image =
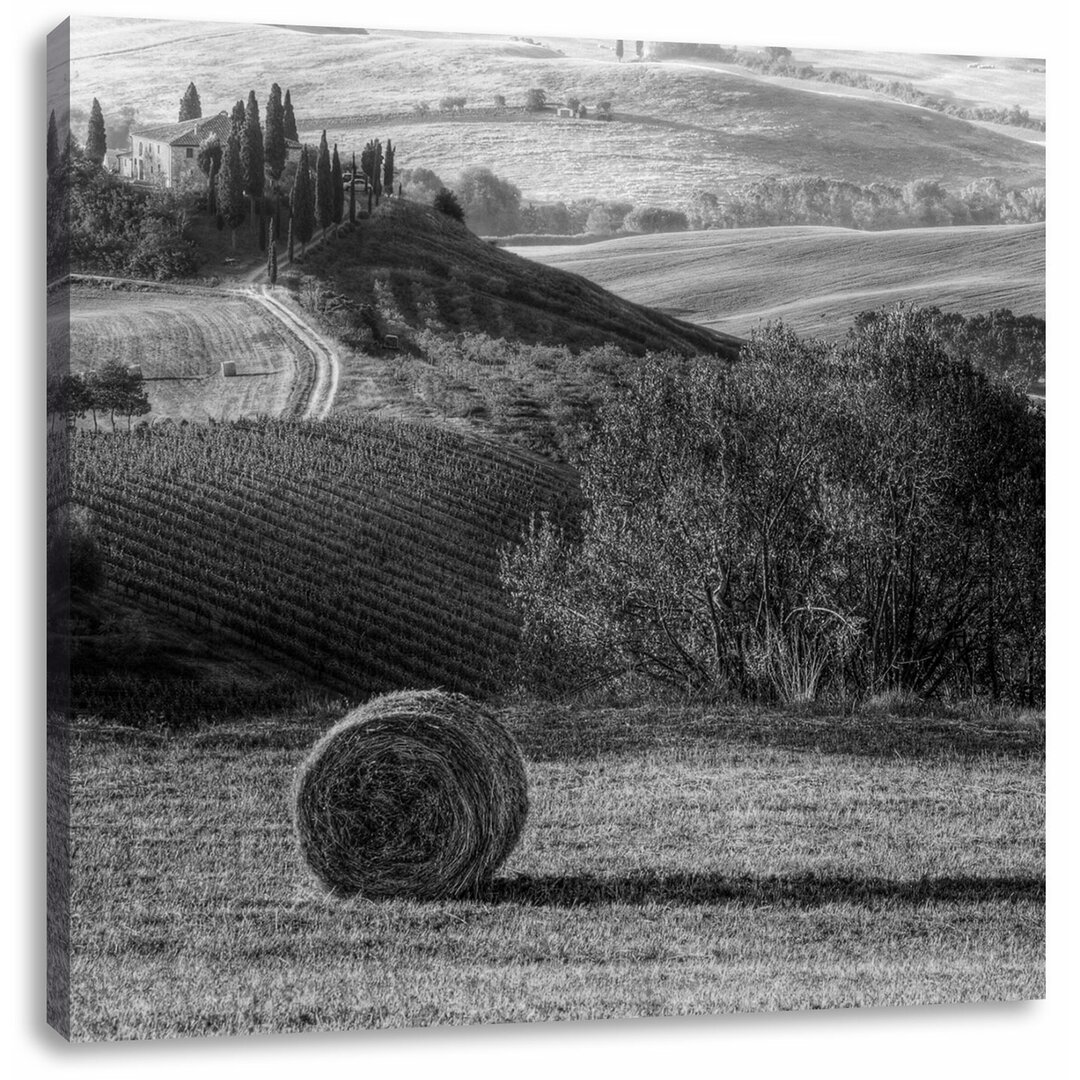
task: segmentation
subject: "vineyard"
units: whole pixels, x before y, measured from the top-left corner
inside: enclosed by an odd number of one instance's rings
[[[535,511],[566,512],[575,498],[572,478],[544,462],[433,426],[381,421],[328,421],[318,425],[270,420],[208,427],[165,425],[127,435],[80,433],[73,443],[72,492],[76,503],[88,509],[105,565],[104,598],[185,626],[192,634],[211,633],[242,647],[306,684],[351,698],[404,685],[489,693],[504,679],[515,650],[518,623],[498,591],[498,550],[517,538]],[[76,692],[102,709],[94,683],[108,684],[110,672],[94,669],[76,681]]]

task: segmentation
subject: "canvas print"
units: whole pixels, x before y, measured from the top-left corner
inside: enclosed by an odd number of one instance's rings
[[[48,484],[48,1023],[71,1040],[112,1040],[1021,1000],[1044,996],[1045,63],[1039,58],[836,51],[744,42],[701,43],[77,16],[49,35],[47,141]]]

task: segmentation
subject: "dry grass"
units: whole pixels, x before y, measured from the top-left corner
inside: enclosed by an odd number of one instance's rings
[[[858,312],[904,301],[970,314],[1007,306],[1017,314],[1045,315],[1045,225],[913,229],[874,233],[823,227],[777,227],[629,237],[589,245],[546,248],[533,246],[516,249],[522,256],[582,275],[625,298],[728,333],[746,337],[761,322],[781,319],[795,330],[827,339],[844,335]]]
[[[70,368],[76,372],[90,370],[111,359],[141,367],[152,409],[145,420],[227,420],[253,416],[290,416],[303,406],[313,377],[314,360],[299,340],[250,298],[222,291],[187,288],[115,289],[90,285],[76,285],[70,291]],[[236,361],[238,376],[224,379],[219,365],[226,360]],[[94,426],[89,414],[83,418],[82,427]]]
[[[887,721],[647,708],[597,711],[513,710],[506,714],[528,757],[533,808],[521,844],[484,899],[454,901],[330,901],[310,885],[290,828],[289,780],[313,732],[290,725],[250,738],[249,729],[158,739],[84,732],[76,741],[73,814],[73,1031],[76,1038],[123,1038],[838,1007],[1038,998],[1044,994],[1043,766],[1039,734],[1022,727],[996,737],[981,724],[926,717]]]

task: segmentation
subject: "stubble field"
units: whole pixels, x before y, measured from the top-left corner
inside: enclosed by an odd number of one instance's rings
[[[796,331],[831,340],[848,332],[857,313],[904,301],[968,315],[1005,307],[1019,314],[1045,315],[1045,224],[1030,225],[911,229],[872,233],[825,227],[782,227],[659,234],[618,238],[587,245],[554,247],[532,246],[515,249],[520,255],[585,276],[627,300],[649,303],[665,313],[737,336],[748,336],[758,325],[779,319]]]
[[[66,306],[55,314],[70,321],[70,371],[91,371],[109,359],[140,367],[151,406],[147,421],[168,418],[178,421],[232,420],[256,416],[285,417],[301,413],[314,379],[315,364],[309,348],[252,297],[208,289],[113,288],[77,283],[70,291],[70,312]],[[221,365],[227,360],[236,364],[236,376],[223,377]],[[93,427],[92,418],[87,414],[80,425]]]
[[[178,736],[84,730],[74,744],[72,984],[74,1037],[99,1039],[631,1016],[1038,998],[1044,994],[1043,763],[1038,719],[863,718],[757,714],[702,710],[505,710],[529,761],[532,808],[521,845],[483,898],[450,902],[332,901],[319,893],[298,856],[291,834],[289,789],[295,769],[327,718]]]

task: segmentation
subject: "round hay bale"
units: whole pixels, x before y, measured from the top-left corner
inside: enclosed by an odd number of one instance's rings
[[[520,751],[511,735],[488,709],[462,695],[433,691],[410,691],[383,695],[354,710],[321,738],[298,770],[294,793],[294,824],[302,853],[319,880],[336,896],[446,898],[475,894],[509,855],[518,839],[528,811],[526,771]]]

